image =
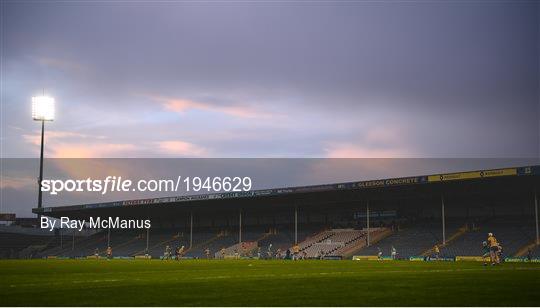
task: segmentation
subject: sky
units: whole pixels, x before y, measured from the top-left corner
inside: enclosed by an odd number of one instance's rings
[[[173,2],[116,1],[112,2],[2,1],[2,29],[1,157],[37,157],[39,153],[39,123],[30,120],[31,97],[44,92],[56,98],[56,120],[46,125],[46,157],[71,157],[460,157],[539,157],[539,23],[540,9],[537,1],[419,1],[275,2]]]
[[[40,124],[31,120],[31,97],[44,93],[56,98],[56,120],[46,123],[45,158],[405,158],[444,159],[431,164],[423,161],[380,163],[365,161],[334,168],[332,162],[292,164],[287,161],[261,166],[256,188],[316,184],[514,165],[507,158],[529,163],[540,160],[540,2],[534,1],[205,1],[0,1],[0,156],[3,160],[0,210],[28,215],[35,202],[37,162],[17,159],[39,157]],[[45,164],[45,176],[91,173],[92,167],[66,163],[69,170]],[[44,200],[49,205],[94,202],[97,196]],[[133,175],[170,176],[168,168],[141,167]],[[130,173],[133,165],[125,162],[101,168]],[[476,159],[462,164],[448,159]],[[494,163],[491,158],[504,158]]]

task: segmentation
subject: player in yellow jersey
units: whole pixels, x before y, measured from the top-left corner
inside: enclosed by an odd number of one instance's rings
[[[434,255],[436,260],[439,260],[440,256],[440,249],[438,245],[436,244],[433,249]]]
[[[499,248],[499,244],[497,240],[494,236],[493,233],[488,233],[488,235],[487,242],[490,249],[490,257],[491,265],[499,264],[500,261],[499,258],[498,252]]]
[[[298,260],[299,256],[300,248],[298,244],[295,244],[293,247],[293,260]]]

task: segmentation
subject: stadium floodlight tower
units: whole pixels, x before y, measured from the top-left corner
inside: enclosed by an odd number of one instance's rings
[[[42,95],[44,96],[38,96],[32,97],[32,117],[34,121],[41,121],[41,139],[40,162],[40,167],[38,187],[38,211],[42,208],[42,191],[41,189],[43,177],[43,168],[44,146],[44,135],[45,121],[54,121],[55,111],[55,101],[53,97]],[[41,219],[41,215],[42,214],[38,213],[38,218]]]

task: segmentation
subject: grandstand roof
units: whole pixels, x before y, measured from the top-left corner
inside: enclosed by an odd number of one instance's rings
[[[67,215],[76,216],[89,216],[90,213],[100,215],[106,210],[119,209],[132,211],[138,208],[153,209],[157,206],[171,207],[177,208],[183,206],[190,208],[199,207],[217,202],[221,204],[233,202],[238,203],[244,200],[274,200],[282,203],[286,200],[296,204],[301,200],[296,196],[319,195],[314,200],[318,199],[322,195],[341,193],[350,197],[353,192],[357,197],[363,193],[376,191],[378,196],[382,194],[386,195],[398,191],[402,193],[411,190],[410,188],[429,187],[429,192],[440,194],[440,190],[433,190],[433,185],[449,189],[455,185],[461,186],[465,183],[490,183],[502,181],[506,184],[517,181],[518,185],[523,186],[524,181],[529,182],[540,174],[540,165],[483,170],[394,178],[340,183],[332,184],[268,189],[243,192],[235,192],[204,194],[130,200],[54,207],[45,207],[41,209],[33,208],[33,212],[52,217],[58,217]],[[420,190],[414,189],[415,194]]]

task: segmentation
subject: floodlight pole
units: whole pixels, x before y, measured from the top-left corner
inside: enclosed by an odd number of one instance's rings
[[[370,220],[369,203],[369,199],[366,204],[366,209],[367,227],[367,245],[369,248],[370,244]]]
[[[540,239],[539,228],[538,211],[538,203],[537,192],[535,188],[534,198],[535,196],[535,214],[536,232],[536,245],[540,245]]]
[[[242,210],[240,210],[239,213],[239,242],[241,245],[242,241]]]
[[[147,230],[146,235],[146,253],[144,254],[148,254],[149,252],[149,242],[150,228],[145,229]]]
[[[295,209],[295,221],[294,219],[295,227],[295,245],[299,244],[298,243],[298,207],[296,204]]]
[[[43,167],[44,147],[44,127],[45,120],[41,120],[42,127],[41,132],[41,140],[40,161],[40,169],[38,187],[38,220],[41,220],[42,196],[42,191],[41,186],[42,188],[43,172]]]
[[[445,220],[445,210],[444,197],[445,196],[441,195],[441,209],[442,227],[442,238],[443,240],[442,243],[444,247],[446,244],[446,239]]]
[[[192,248],[193,240],[193,212],[190,212],[190,249]]]

